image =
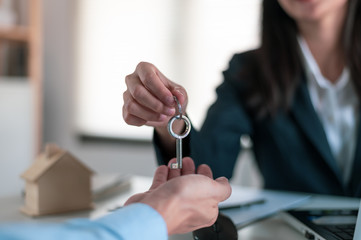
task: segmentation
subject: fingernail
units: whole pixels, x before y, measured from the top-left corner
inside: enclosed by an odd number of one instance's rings
[[[173,116],[175,113],[175,109],[173,108],[167,108],[169,107],[165,108],[165,114],[169,116]]]
[[[183,92],[179,90],[182,88],[178,88],[174,90],[180,94],[180,95],[184,96]]]
[[[158,120],[160,121],[164,121],[167,117],[166,115],[162,114],[160,115]]]
[[[166,99],[166,104],[169,106],[173,106],[174,104],[174,100],[173,96],[170,96],[166,97],[165,101]]]

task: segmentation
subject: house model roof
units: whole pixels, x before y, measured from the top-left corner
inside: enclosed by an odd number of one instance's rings
[[[37,181],[44,173],[52,167],[58,162],[65,158],[70,158],[74,160],[74,162],[78,163],[84,170],[89,172],[89,174],[93,174],[94,172],[71,154],[68,152],[58,147],[57,145],[53,144],[47,144],[45,148],[45,152],[41,153],[37,158],[30,168],[25,171],[21,176],[24,179],[33,182]]]

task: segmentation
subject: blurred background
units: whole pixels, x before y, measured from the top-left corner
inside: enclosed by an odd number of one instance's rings
[[[196,129],[202,125],[208,106],[215,100],[215,88],[222,80],[222,71],[226,69],[232,54],[257,47],[259,43],[260,0],[73,0],[0,0],[0,196],[19,194],[24,186],[20,176],[35,159],[46,143],[55,143],[70,152],[98,173],[128,173],[152,177],[156,164],[154,151],[151,143],[152,129],[147,127],[132,127],[125,124],[122,117],[122,95],[125,90],[124,76],[133,72],[139,61],[153,62],[168,78],[186,87],[189,96],[188,113]],[[253,175],[247,170],[253,167],[251,146],[246,135],[240,141],[246,148],[240,155],[241,163],[238,167],[247,171],[237,171],[233,181],[245,185],[260,185],[262,181],[257,174],[257,169]]]

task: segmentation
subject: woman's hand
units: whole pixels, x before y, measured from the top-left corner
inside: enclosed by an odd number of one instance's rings
[[[156,127],[166,127],[168,121],[176,112],[176,105],[173,96],[176,96],[182,107],[182,110],[184,114],[187,104],[187,94],[184,88],[165,77],[154,65],[144,62],[140,62],[137,66],[134,72],[126,77],[125,80],[127,88],[123,95],[124,102],[123,109],[123,117],[126,123],[130,125],[139,126],[146,125]]]

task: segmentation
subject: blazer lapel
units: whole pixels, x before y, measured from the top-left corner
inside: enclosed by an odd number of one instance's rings
[[[361,193],[361,115],[359,117],[358,123],[358,127],[357,140],[355,150],[355,155],[354,159],[353,166],[349,183],[349,187],[350,195],[352,196],[356,196],[360,197]],[[359,109],[359,114],[361,114],[361,107]]]
[[[324,159],[338,178],[340,182],[342,182],[341,173],[332,154],[323,126],[315,110],[311,101],[307,87],[306,81],[301,81],[300,87],[296,89],[295,95],[294,102],[291,110],[293,113],[297,122],[311,142],[319,152]]]

